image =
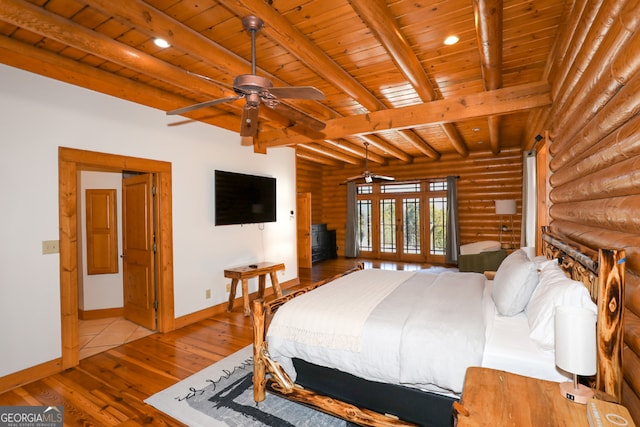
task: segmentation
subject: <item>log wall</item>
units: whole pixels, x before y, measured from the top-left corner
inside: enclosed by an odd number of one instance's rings
[[[510,226],[506,216],[502,223],[499,216],[495,214],[495,199],[517,199],[517,214],[513,217],[516,243],[520,241],[522,198],[522,155],[518,149],[509,149],[496,156],[489,152],[470,154],[466,159],[457,155],[443,156],[440,160],[434,161],[427,158],[415,159],[414,163],[390,162],[387,166],[375,165],[370,168],[378,174],[394,176],[398,180],[406,180],[420,178],[440,178],[450,175],[459,176],[458,187],[460,231],[462,244],[483,240],[499,240],[500,225],[504,223]],[[349,166],[339,167],[323,166],[304,160],[298,160],[297,171],[297,192],[312,192],[312,223],[327,223],[328,228],[336,230],[339,256],[344,256],[345,221],[346,215],[346,185],[341,185],[346,177],[355,176],[362,172],[364,166]],[[503,242],[508,242],[511,236],[503,233]]]
[[[554,100],[547,117],[536,124],[540,132],[548,129],[550,140],[548,144],[550,199],[549,219],[552,231],[566,235],[590,247],[624,248],[626,252],[626,275],[623,368],[623,402],[629,409],[636,424],[640,423],[640,171],[640,47],[638,0],[596,2],[576,2],[557,46],[549,77]]]

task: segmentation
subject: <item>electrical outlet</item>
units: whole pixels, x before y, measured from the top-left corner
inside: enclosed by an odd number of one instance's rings
[[[59,240],[50,240],[46,241],[42,241],[42,254],[52,254],[59,253]]]
[[[206,299],[210,299],[211,297],[211,289],[206,289],[205,292],[205,297]]]
[[[230,292],[230,289],[231,285],[232,284],[228,283],[226,285],[226,292]]]

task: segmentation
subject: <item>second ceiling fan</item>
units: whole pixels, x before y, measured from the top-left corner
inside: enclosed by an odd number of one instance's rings
[[[242,111],[240,133],[241,137],[252,137],[256,135],[258,128],[259,105],[263,104],[270,108],[275,109],[280,103],[279,99],[324,100],[324,94],[313,86],[274,87],[270,80],[256,74],[256,34],[264,25],[263,19],[255,16],[246,16],[242,21],[244,26],[251,34],[251,74],[238,75],[234,78],[233,89],[237,95],[204,102],[166,112],[169,115],[177,115],[192,111],[242,99],[246,100]],[[303,125],[315,131],[321,131],[326,125],[322,122],[312,118],[306,119],[304,112],[290,118],[294,121],[298,121]]]
[[[347,178],[345,182],[355,181],[363,179],[365,183],[371,183],[375,180],[390,181],[394,181],[395,179],[394,177],[376,174],[368,170],[368,148],[370,144],[368,142],[364,142],[365,150],[365,169],[363,173],[359,175]]]

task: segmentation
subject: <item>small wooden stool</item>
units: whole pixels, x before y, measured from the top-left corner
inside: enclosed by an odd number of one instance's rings
[[[250,312],[249,304],[248,283],[248,278],[258,277],[259,283],[259,289],[258,291],[260,299],[264,297],[266,275],[269,274],[274,291],[277,297],[281,297],[282,293],[277,276],[277,271],[286,269],[284,263],[261,262],[255,264],[227,269],[224,270],[224,277],[232,279],[228,304],[228,311],[232,311],[233,309],[238,281],[242,279],[242,292],[244,311],[244,316],[249,316]]]

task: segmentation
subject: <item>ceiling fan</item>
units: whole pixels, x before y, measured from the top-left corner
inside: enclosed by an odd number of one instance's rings
[[[233,89],[237,95],[204,102],[166,112],[167,115],[177,115],[198,109],[209,107],[223,103],[231,102],[241,99],[245,99],[245,104],[242,111],[240,135],[244,137],[252,137],[256,135],[258,128],[259,105],[263,104],[270,108],[275,109],[280,103],[280,99],[324,100],[324,93],[312,86],[280,87],[274,87],[269,79],[256,75],[256,34],[264,25],[263,19],[255,16],[245,16],[242,21],[244,26],[251,34],[251,49],[252,53],[251,64],[251,74],[238,75],[234,78]],[[279,109],[277,112],[287,114],[293,120],[316,131],[320,131],[326,127],[324,123],[311,117],[307,119],[304,113],[291,115],[291,110],[285,110]]]
[[[394,181],[395,179],[394,177],[375,174],[368,169],[368,146],[371,145],[367,142],[364,142],[365,150],[365,169],[363,173],[359,175],[347,178],[345,182],[355,181],[363,178],[365,183],[371,183],[375,180]]]

